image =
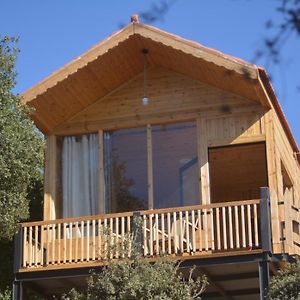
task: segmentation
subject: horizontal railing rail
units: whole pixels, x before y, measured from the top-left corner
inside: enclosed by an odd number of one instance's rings
[[[140,217],[140,234],[139,239],[144,256],[149,257],[160,255],[191,255],[212,254],[222,252],[257,249],[261,249],[261,224],[260,220],[261,200],[254,200],[240,201],[181,207],[112,214],[105,214],[92,216],[37,222],[29,222],[21,224],[21,242],[22,254],[20,268],[41,268],[53,265],[75,264],[87,262],[102,261],[130,256],[131,244],[126,242],[131,238],[136,226],[135,215]]]

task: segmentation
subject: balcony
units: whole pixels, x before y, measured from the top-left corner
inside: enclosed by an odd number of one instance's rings
[[[143,255],[152,259],[164,255],[180,260],[205,257],[242,254],[261,252],[267,248],[271,249],[269,209],[269,198],[264,199],[218,203],[207,205],[190,206],[134,212],[89,216],[85,217],[26,223],[21,224],[17,240],[19,244],[16,266],[16,272],[49,270],[67,268],[87,267],[104,264],[109,260],[116,260],[131,255],[124,250],[124,242],[127,236],[132,235],[137,226],[134,220],[137,216],[141,221],[138,239],[141,244]]]

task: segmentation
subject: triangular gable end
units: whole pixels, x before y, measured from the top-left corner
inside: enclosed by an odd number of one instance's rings
[[[278,115],[295,151],[299,151],[295,141],[275,95],[272,91],[269,80],[264,75],[265,71],[255,65],[206,47],[197,43],[166,32],[154,27],[133,22],[96,45],[80,56],[58,70],[22,94],[23,101],[35,109],[32,118],[43,133],[49,134],[57,127],[69,120],[89,106],[110,93],[142,71],[143,65],[141,54],[141,49],[148,48],[150,65],[161,66],[224,90],[257,102],[266,107],[273,107]]]

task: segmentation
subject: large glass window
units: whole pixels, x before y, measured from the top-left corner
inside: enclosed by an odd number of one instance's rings
[[[196,126],[195,122],[187,122],[168,125],[164,125],[152,126],[153,161],[154,204],[154,208],[174,207],[179,206],[199,204],[199,191],[197,153],[197,143]]]
[[[133,129],[123,129],[105,133],[104,137],[105,153],[105,165],[106,197],[106,211],[114,213],[147,209],[147,139],[146,128],[137,128]]]

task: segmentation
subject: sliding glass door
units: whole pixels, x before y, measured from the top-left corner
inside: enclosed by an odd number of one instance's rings
[[[104,160],[106,196],[106,212],[118,212],[143,210],[148,208],[149,196],[153,195],[153,208],[160,208],[181,206],[199,204],[199,184],[197,152],[197,143],[196,126],[195,122],[187,122],[167,125],[157,125],[148,127],[148,134],[146,127],[105,132],[104,137]],[[148,172],[150,168],[153,172]]]
[[[181,206],[199,204],[199,191],[197,150],[196,127],[195,122],[190,122],[167,125],[152,126],[153,163],[153,178],[154,200],[154,208],[176,207]]]
[[[133,211],[147,209],[147,147],[146,128],[136,128],[134,129],[125,129],[114,131],[104,133],[104,146],[106,195],[106,211],[111,213],[120,212]]]

